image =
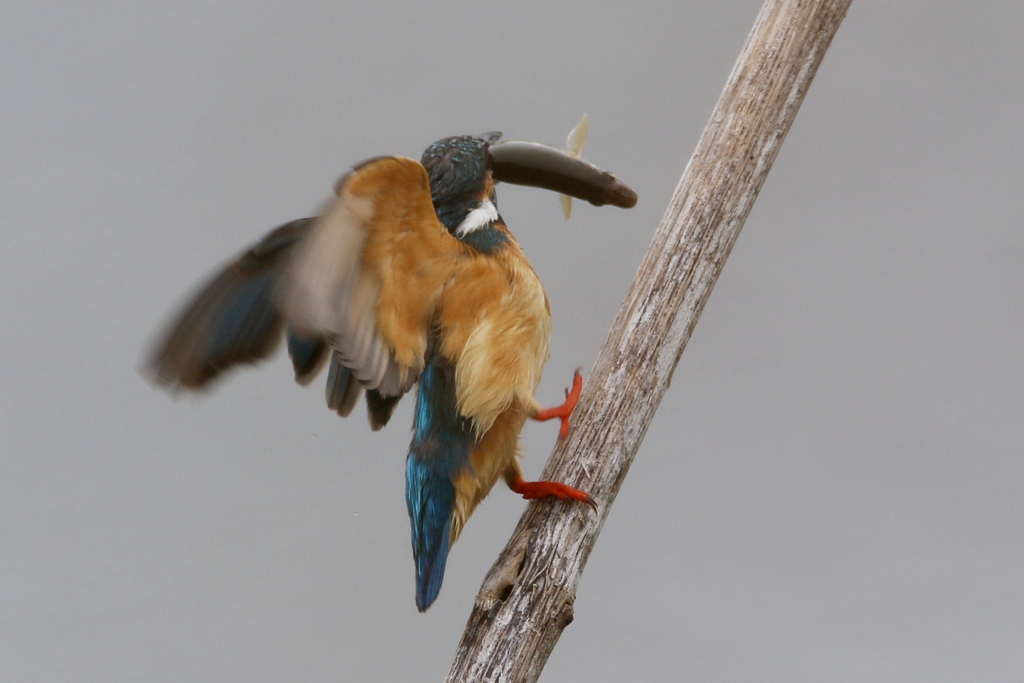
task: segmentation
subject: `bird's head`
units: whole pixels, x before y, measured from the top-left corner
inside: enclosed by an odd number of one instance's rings
[[[498,132],[484,137],[460,136],[445,138],[434,143],[425,150],[421,162],[428,174],[433,204],[439,218],[448,230],[461,239],[500,220],[495,203],[494,183],[491,175],[489,145],[500,136]]]
[[[597,206],[609,204],[625,208],[635,206],[637,194],[612,175],[568,152],[532,142],[500,141],[501,133],[488,133],[480,136],[460,136],[445,138],[434,143],[425,150],[421,162],[428,173],[434,207],[440,220],[450,232],[465,241],[468,234],[483,229],[501,220],[497,212],[494,185],[499,182],[538,187],[585,200]]]
[[[494,133],[485,137],[467,136],[457,136],[442,139],[432,144],[424,151],[421,161],[428,173],[433,201],[437,204],[459,200],[470,202],[480,199],[490,184],[489,145],[499,137],[501,133]]]

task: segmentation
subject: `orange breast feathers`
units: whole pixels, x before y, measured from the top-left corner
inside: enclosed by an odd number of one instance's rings
[[[478,439],[483,437],[501,413],[510,409],[522,410],[528,416],[540,408],[533,397],[548,356],[551,322],[547,300],[539,280],[512,237],[508,234],[508,243],[498,252],[488,256],[479,255],[461,260],[441,295],[437,317],[442,354],[453,361],[456,371],[457,408],[461,415],[472,420]]]

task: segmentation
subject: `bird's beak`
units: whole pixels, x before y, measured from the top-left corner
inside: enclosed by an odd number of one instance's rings
[[[543,188],[584,200],[596,206],[608,204],[624,208],[631,208],[636,204],[637,196],[635,192],[612,175],[577,157],[572,156],[564,151],[538,143],[514,141],[492,143],[489,148],[493,180],[516,184]]]

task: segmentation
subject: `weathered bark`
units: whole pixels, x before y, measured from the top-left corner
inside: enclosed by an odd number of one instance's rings
[[[554,451],[543,477],[587,490],[600,505],[597,516],[586,506],[548,500],[530,504],[507,546],[484,581],[446,681],[535,682],[564,627],[572,621],[576,587],[592,547],[708,297],[824,55],[852,0],[766,0],[598,357],[573,417],[574,430]]]

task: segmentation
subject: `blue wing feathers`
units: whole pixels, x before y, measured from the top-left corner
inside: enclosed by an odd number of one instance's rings
[[[280,316],[270,301],[274,272],[264,272],[258,276],[233,287],[229,296],[218,302],[221,306],[209,316],[212,323],[205,353],[213,365],[222,365],[224,358],[258,356],[270,333],[279,331],[281,324]]]
[[[296,382],[304,385],[309,383],[319,371],[328,351],[325,340],[319,336],[307,338],[302,336],[290,327],[286,333],[289,353],[295,373]]]
[[[294,246],[307,234],[315,219],[307,218],[286,224],[271,232],[263,240],[225,267],[195,295],[169,327],[153,351],[148,369],[158,381],[173,387],[200,388],[232,366],[262,360],[275,350],[282,336],[283,320],[273,301],[274,289]]]

